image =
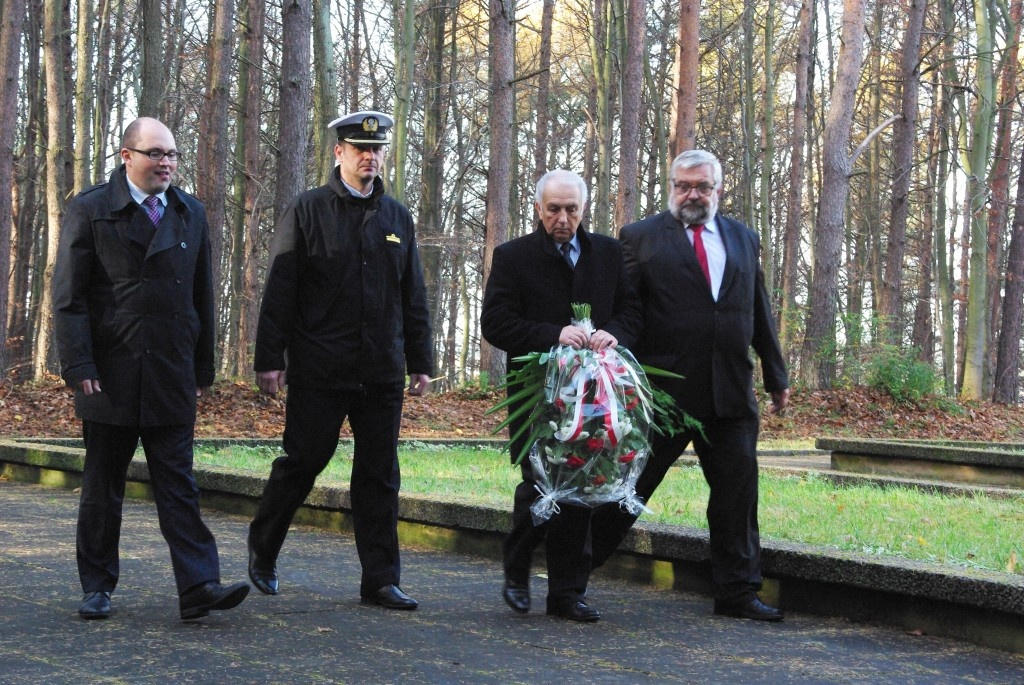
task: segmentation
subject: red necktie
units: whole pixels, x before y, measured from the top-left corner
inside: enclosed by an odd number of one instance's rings
[[[693,225],[691,228],[693,232],[693,245],[696,255],[698,261],[704,274],[709,286],[711,285],[711,279],[707,257],[701,234],[705,227],[704,225]]]

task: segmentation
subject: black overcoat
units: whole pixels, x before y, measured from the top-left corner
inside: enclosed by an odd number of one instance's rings
[[[613,238],[586,232],[581,226],[577,233],[581,254],[574,270],[569,266],[543,228],[539,226],[533,233],[507,242],[495,248],[481,314],[481,332],[490,344],[507,352],[509,359],[532,352],[545,352],[557,344],[561,329],[572,322],[572,303],[591,304],[591,319],[595,327],[614,335],[622,346],[630,347],[640,326],[639,307],[624,269],[621,244]]]
[[[204,206],[197,199],[172,185],[166,193],[168,204],[158,230],[154,228],[143,208],[131,197],[124,165],[113,171],[107,183],[84,190],[69,203],[63,220],[53,284],[55,336],[64,380],[75,389],[76,415],[85,420],[127,426],[169,426],[195,423],[196,388],[209,386],[214,380],[215,313],[208,226]],[[86,396],[78,387],[81,380],[99,378],[103,392]]]

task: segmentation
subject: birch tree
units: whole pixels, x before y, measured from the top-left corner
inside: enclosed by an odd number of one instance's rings
[[[989,330],[987,289],[988,285],[988,238],[982,218],[988,195],[985,179],[991,150],[995,111],[995,80],[993,61],[995,30],[991,20],[996,8],[991,0],[975,0],[974,13],[977,42],[977,61],[975,87],[977,97],[971,123],[970,143],[964,156],[965,165],[968,176],[968,196],[970,223],[970,261],[969,265],[966,328],[964,338],[964,360],[963,379],[960,395],[963,400],[981,400],[985,393],[986,345]]]

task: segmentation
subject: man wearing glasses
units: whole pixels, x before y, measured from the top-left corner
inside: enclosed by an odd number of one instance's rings
[[[200,517],[199,492],[192,474],[194,427],[197,399],[214,379],[215,318],[209,235],[204,205],[171,183],[180,157],[172,133],[157,119],[139,118],[126,128],[120,153],[123,164],[112,172],[107,183],[84,190],[69,203],[64,217],[53,284],[54,319],[63,379],[75,392],[76,415],[82,420],[86,452],[77,529],[77,560],[84,597],[78,613],[84,619],[105,619],[111,614],[111,597],[119,578],[119,536],[127,470],[140,439],[144,450],[161,529],[170,549],[182,620],[236,607],[250,591],[248,583],[221,585],[216,541]]]
[[[756,447],[759,429],[758,402],[753,389],[753,363],[748,355],[751,346],[761,360],[765,387],[771,396],[772,412],[782,411],[788,401],[788,376],[777,337],[759,258],[760,250],[758,235],[740,222],[716,214],[722,191],[722,169],[717,157],[705,151],[691,150],[678,155],[671,167],[672,186],[668,211],[621,228],[625,265],[643,307],[644,328],[633,350],[639,362],[679,373],[684,379],[655,380],[674,399],[680,408],[703,423],[704,434],[688,431],[671,436],[653,435],[652,454],[636,486],[637,495],[647,501],[683,450],[692,442],[711,491],[707,511],[715,614],[764,621],[782,621],[782,612],[761,602],[756,593],[762,582],[757,514],[758,482]],[[594,514],[593,565],[596,569],[612,554],[637,517],[608,506]]]

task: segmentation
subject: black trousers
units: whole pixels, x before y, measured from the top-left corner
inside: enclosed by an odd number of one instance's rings
[[[119,577],[119,544],[127,471],[140,439],[145,452],[161,532],[169,546],[178,594],[208,581],[219,580],[219,557],[214,537],[202,520],[199,505],[199,491],[193,476],[193,425],[148,427],[120,426],[83,420],[83,435],[86,449],[76,538],[76,556],[83,592],[114,591]]]
[[[284,455],[274,461],[257,513],[250,526],[249,540],[260,557],[276,561],[295,513],[312,490],[316,478],[328,464],[337,447],[342,423],[348,417],[354,438],[354,458],[350,487],[355,540],[362,568],[360,591],[364,596],[386,585],[400,583],[400,565],[397,526],[400,477],[397,451],[404,387],[400,384],[366,385],[354,390],[322,389],[290,385],[286,403],[286,423],[283,439]]]
[[[574,601],[580,598],[587,588],[591,569],[591,508],[587,506],[559,503],[560,511],[539,525],[534,525],[530,507],[541,495],[535,488],[531,463],[526,460],[521,464],[522,480],[517,486],[514,495],[512,526],[503,546],[504,571],[507,579],[528,586],[533,552],[541,542],[545,542],[548,578],[548,596],[551,601]]]
[[[732,419],[702,419],[707,441],[694,431],[667,437],[655,434],[651,442],[652,452],[636,487],[637,495],[647,502],[671,467],[691,441],[710,489],[707,513],[710,535],[710,549],[713,587],[716,598],[725,600],[744,599],[752,596],[762,583],[757,509],[758,503],[758,472],[756,448],[759,431],[759,418],[755,417]],[[615,507],[603,507],[595,511],[593,525],[593,568],[603,565],[614,552],[637,518]]]

